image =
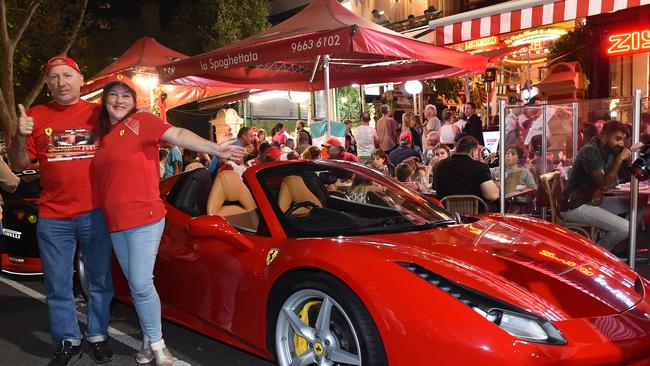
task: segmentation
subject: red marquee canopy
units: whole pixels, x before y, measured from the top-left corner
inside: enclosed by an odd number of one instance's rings
[[[151,37],[144,37],[139,39],[128,48],[122,55],[92,78],[86,82],[82,89],[82,96],[103,88],[108,77],[120,73],[131,77],[136,73],[142,73],[157,74],[156,66],[183,59],[187,60],[188,56],[164,46]],[[200,78],[192,77],[180,82],[189,86],[171,85],[160,85],[167,94],[166,105],[169,108],[217,95],[240,89],[223,85],[219,85],[210,80],[206,81]],[[148,99],[148,92],[143,88],[137,92],[140,98]]]
[[[253,36],[207,53],[157,67],[162,80],[180,85],[193,85],[190,80],[177,80],[189,76],[197,76],[216,81],[218,85],[233,85],[252,88],[298,90],[324,90],[324,73],[318,72],[323,65],[324,55],[329,55],[330,87],[337,87],[355,83],[362,84],[376,82],[401,81],[416,79],[451,77],[484,72],[487,62],[486,58],[436,46],[406,37],[358,16],[346,9],[335,0],[314,0],[310,5],[288,20]]]

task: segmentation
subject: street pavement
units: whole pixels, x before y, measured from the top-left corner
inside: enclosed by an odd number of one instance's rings
[[[48,328],[48,320],[43,287],[40,276],[23,277],[0,274],[0,366],[46,366],[55,349],[50,340]],[[272,363],[182,327],[163,321],[163,329],[165,341],[177,359],[175,366],[197,365],[216,366],[270,366]],[[109,343],[115,354],[115,359],[106,365],[136,365],[133,356],[141,344],[139,328],[134,308],[120,303],[115,303],[112,308]],[[85,303],[79,295],[76,302],[80,320],[85,327],[86,315]],[[90,356],[89,349],[84,346],[84,354],[80,361],[76,362],[75,366],[95,365]]]
[[[0,366],[46,366],[54,350],[49,338],[47,311],[45,303],[44,291],[40,276],[25,277],[0,274]],[[179,359],[174,366],[198,365],[215,366],[270,366],[272,363],[232,347],[179,326],[163,321],[165,340],[173,355]],[[136,314],[133,307],[116,302],[112,307],[109,343],[116,355],[114,360],[106,365],[136,365],[133,355],[140,346],[140,334]],[[79,295],[77,301],[77,308],[80,320],[85,327],[86,304]],[[81,366],[95,365],[90,356],[88,348],[84,348],[84,357],[74,365]],[[637,272],[650,279],[650,267],[646,263],[638,262]]]

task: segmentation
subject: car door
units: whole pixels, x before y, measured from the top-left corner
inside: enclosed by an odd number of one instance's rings
[[[229,238],[236,235],[223,234],[224,240],[213,236],[193,235],[188,230],[188,223],[194,218],[171,207],[168,211],[166,226],[161,241],[155,273],[156,284],[165,310],[184,318],[184,323],[199,320],[227,331],[239,333],[244,329],[250,315],[255,313],[254,294],[254,283],[260,261],[265,260],[263,251],[269,238],[251,233],[241,234],[243,239],[250,244],[248,247],[240,245]],[[193,219],[198,220],[210,220],[211,216],[202,216]],[[231,225],[230,230],[236,231]]]

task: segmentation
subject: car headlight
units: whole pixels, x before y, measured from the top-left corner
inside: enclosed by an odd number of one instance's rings
[[[414,273],[424,280],[437,287],[462,303],[468,306],[488,320],[515,337],[533,342],[556,345],[566,345],[567,341],[556,327],[550,321],[528,311],[479,291],[455,282],[414,263],[406,262],[396,262],[401,266]]]

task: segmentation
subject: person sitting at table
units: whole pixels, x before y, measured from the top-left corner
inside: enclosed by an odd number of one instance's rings
[[[411,132],[401,132],[399,139],[399,145],[397,148],[390,152],[389,157],[390,163],[396,166],[400,164],[404,159],[411,157],[420,157],[420,155],[413,147],[413,141]]]
[[[412,180],[412,176],[414,172],[411,166],[408,162],[402,162],[395,168],[395,172],[397,180],[407,187],[421,193],[425,193],[429,190],[427,187],[419,183]]]
[[[518,190],[522,190],[525,188],[536,190],[537,188],[537,184],[533,175],[529,169],[522,167],[522,163],[525,159],[524,150],[518,146],[511,146],[507,148],[505,156],[506,180],[507,180],[511,173],[520,171],[517,186],[522,188]],[[500,167],[495,167],[490,169],[495,180],[500,180]]]
[[[594,137],[580,149],[573,164],[562,199],[562,216],[571,221],[587,224],[608,232],[598,241],[599,245],[611,251],[622,241],[628,238],[629,226],[629,221],[618,215],[627,214],[629,210],[629,197],[615,197],[602,195],[617,185],[617,176],[622,167],[628,164],[631,158],[631,151],[625,147],[624,143],[628,130],[623,123],[616,121],[609,121],[604,125],[600,135]]]
[[[440,200],[447,196],[454,195],[475,195],[487,201],[494,201],[498,199],[499,195],[499,188],[492,179],[488,166],[479,160],[480,145],[474,137],[467,135],[457,141],[454,153],[448,158],[439,163],[436,171],[434,177],[437,198]]]
[[[440,162],[446,159],[450,156],[450,149],[446,144],[440,143],[434,148],[434,155],[429,162],[427,166],[427,169],[429,173],[429,180],[431,183],[431,189],[435,190],[435,182],[434,178],[435,174]]]
[[[408,157],[410,158],[404,159],[402,163],[408,164],[411,168],[412,172],[411,181],[417,183],[426,188],[430,187],[429,178],[427,171],[427,167],[422,164],[419,158],[415,157]]]

